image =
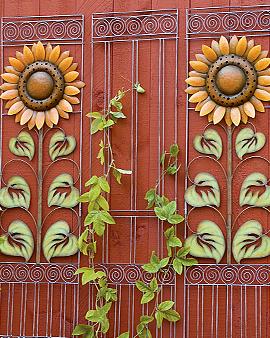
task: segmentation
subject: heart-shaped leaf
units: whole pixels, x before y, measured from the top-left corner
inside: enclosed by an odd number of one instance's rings
[[[11,152],[17,156],[28,157],[29,160],[32,160],[34,156],[35,150],[35,145],[32,136],[27,132],[24,131],[20,132],[16,138],[11,138],[9,142],[9,148]]]
[[[34,241],[32,233],[29,227],[23,222],[19,220],[15,220],[10,224],[8,229],[8,233],[1,237],[5,239],[0,245],[0,252],[5,255],[14,256],[24,257],[25,261],[29,261],[33,253],[34,247]]]
[[[0,191],[0,205],[6,208],[10,208],[21,207],[27,209],[29,209],[30,203],[30,189],[25,179],[20,176],[12,176],[8,181],[7,186],[2,188]],[[18,190],[16,191],[10,192],[9,189]]]
[[[266,138],[264,134],[259,132],[255,133],[251,128],[243,128],[238,134],[236,138],[235,147],[237,155],[241,160],[245,154],[257,152],[264,147],[266,140]]]
[[[185,242],[185,246],[190,248],[189,254],[195,257],[207,258],[211,258],[215,259],[216,263],[220,262],[225,252],[225,240],[222,232],[216,223],[208,220],[203,220],[205,221],[200,222],[197,228],[197,232],[188,237]]]
[[[222,153],[222,140],[219,134],[216,130],[212,129],[207,129],[202,135],[198,135],[194,138],[193,145],[196,150],[201,153],[209,155],[213,155],[218,159],[221,157]]]
[[[247,177],[244,181],[241,188],[239,200],[240,206],[248,205],[260,207],[266,207],[270,206],[270,187],[267,185],[268,181],[266,177],[262,174],[257,172],[255,172],[247,176]],[[256,191],[255,192],[253,187],[252,191],[250,188],[255,186],[262,187],[266,188],[265,189],[265,190],[262,194],[260,190]]]
[[[51,138],[49,146],[49,154],[52,161],[61,156],[65,156],[71,154],[74,150],[76,147],[76,140],[74,136],[66,136],[64,132],[60,131],[57,131]]]
[[[194,184],[187,189],[185,193],[185,201],[190,205],[196,207],[200,207],[207,206],[211,205],[219,207],[220,205],[220,191],[218,183],[214,176],[208,173],[201,172],[197,175],[194,180]],[[206,192],[202,189],[199,194],[196,190],[196,187],[209,187],[210,189]]]
[[[261,232],[263,231],[261,224],[255,220],[249,220],[242,225],[238,230],[235,235],[233,240],[232,249],[233,255],[236,261],[236,262],[240,263],[241,260],[245,258],[259,258],[266,257],[270,255],[270,238]]]
[[[51,258],[56,257],[62,257],[71,256],[77,253],[78,249],[77,237],[70,233],[70,228],[67,222],[62,220],[58,221],[52,225],[50,227],[47,231],[44,237],[42,247],[43,245],[43,252],[45,257],[48,262],[50,262]]]
[[[78,203],[79,194],[79,190],[75,187],[73,186],[74,184],[72,176],[66,173],[62,174],[61,174],[55,178],[50,186],[48,194],[48,206],[59,206],[65,208],[71,208],[75,207]],[[70,193],[66,192],[57,192],[58,187],[59,188],[68,188]]]

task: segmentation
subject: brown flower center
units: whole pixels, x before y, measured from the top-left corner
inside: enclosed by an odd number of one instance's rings
[[[49,97],[51,94],[53,90],[54,86],[54,82],[52,78],[47,72],[43,71],[40,71],[33,73],[29,78],[26,85],[27,91],[31,97],[37,100],[41,100]]]
[[[57,66],[47,61],[35,61],[35,62],[27,66],[20,76],[18,84],[18,89],[19,95],[25,106],[36,111],[43,111],[48,110],[57,105],[62,98],[64,93],[64,87],[65,83],[63,75],[60,71]]]
[[[241,105],[248,101],[256,89],[257,85],[257,74],[255,69],[251,63],[243,57],[232,54],[220,56],[209,68],[209,71],[206,78],[206,88],[212,100],[219,105],[227,107],[236,107]]]
[[[242,90],[245,85],[246,81],[246,77],[242,69],[236,66],[232,65],[229,65],[224,67],[217,73],[216,78],[216,84],[220,91],[227,95],[234,95],[238,93]]]

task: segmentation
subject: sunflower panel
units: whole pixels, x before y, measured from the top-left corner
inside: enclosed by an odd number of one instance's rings
[[[3,17],[1,23],[1,72],[2,76],[1,133],[1,206],[3,210],[1,216],[1,262],[1,314],[0,335],[4,337],[69,337],[77,318],[79,296],[78,279],[73,276],[80,262],[76,244],[80,229],[81,209],[76,200],[82,189],[82,106],[83,48],[84,19],[82,15],[65,15],[67,16]]]
[[[265,337],[266,318],[263,314],[266,309],[266,303],[263,297],[267,291],[269,272],[269,252],[268,248],[269,218],[269,208],[267,199],[269,170],[269,100],[267,79],[268,73],[269,29],[269,5],[248,7],[241,7],[190,8],[186,14],[187,33],[186,33],[187,63],[187,94],[186,162],[188,173],[186,181],[186,235],[192,248],[191,253],[199,258],[199,266],[187,270],[185,276],[185,324],[183,330],[183,337],[194,337],[199,330],[200,336],[257,337]]]

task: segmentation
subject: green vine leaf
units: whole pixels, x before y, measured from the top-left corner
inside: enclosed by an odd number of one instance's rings
[[[119,335],[121,336],[116,337],[119,338],[129,338],[130,337],[129,332],[130,331],[126,332],[123,333]]]
[[[155,298],[155,294],[158,290],[158,286],[157,279],[154,277],[148,285],[141,281],[136,281],[136,286],[143,294],[142,298],[141,299],[141,304],[145,304],[148,303]]]
[[[0,191],[0,205],[6,208],[12,208],[21,207],[29,210],[31,194],[30,193],[30,189],[28,184],[24,178],[20,176],[13,176],[8,180],[7,185],[7,186],[2,188]],[[16,190],[16,192],[14,191],[10,193],[9,190],[10,189]]]
[[[270,187],[266,184],[268,184],[268,181],[266,177],[262,174],[257,172],[255,172],[247,176],[242,185],[240,192],[239,202],[240,206],[249,205],[259,207],[266,207],[270,206]],[[265,190],[262,194],[260,190],[256,191],[254,190],[256,189],[251,190],[252,187],[263,187],[265,188]]]
[[[155,312],[155,316],[158,328],[161,328],[163,320],[164,319],[170,322],[175,322],[179,320],[180,318],[180,316],[178,312],[172,309],[174,302],[169,300],[170,301],[165,301],[159,304],[158,307],[157,311]]]
[[[266,138],[264,134],[260,132],[255,133],[251,128],[243,128],[238,134],[236,138],[235,147],[237,155],[241,160],[245,154],[253,153],[258,151],[263,148],[266,142]]]
[[[145,93],[145,89],[143,88],[139,82],[137,82],[133,85],[133,89],[136,90],[139,94],[143,94]]]
[[[220,191],[218,183],[215,177],[208,173],[202,172],[197,175],[194,180],[194,184],[187,189],[185,193],[185,201],[190,205],[195,207],[199,207],[210,206],[210,205],[218,207],[220,206]],[[199,194],[196,190],[197,187],[210,187],[209,191],[206,192],[201,190]]]
[[[107,317],[107,315],[111,307],[112,303],[110,302],[108,303],[107,303],[101,307],[97,307],[96,310],[90,310],[86,313],[85,318],[87,320],[94,323],[99,323],[101,326],[101,331],[102,333],[106,333],[109,329],[109,321]]]
[[[189,248],[189,254],[196,257],[207,258],[211,258],[215,259],[216,263],[220,262],[225,252],[225,241],[224,236],[217,224],[213,222],[208,220],[203,220],[205,221],[200,222],[197,228],[197,232],[188,237],[185,242],[185,246]]]
[[[222,144],[222,140],[219,134],[216,130],[212,129],[207,129],[202,135],[198,135],[194,138],[193,145],[195,149],[196,150],[201,153],[209,155],[214,155],[217,159],[221,158],[223,145]]]
[[[34,249],[34,241],[32,233],[29,227],[24,222],[19,220],[14,220],[9,226],[7,234],[1,236],[0,251],[3,254],[10,256],[15,256],[24,257],[25,261],[29,261],[33,253]]]
[[[27,132],[23,131],[21,132],[20,132],[16,138],[11,138],[9,142],[9,148],[11,152],[12,153],[17,156],[26,157],[30,160],[32,160],[34,156],[35,152],[35,145],[32,136]]]
[[[169,258],[170,257],[172,256],[172,248],[176,247],[180,247],[182,246],[182,242],[181,241],[176,235],[175,231],[175,227],[173,226],[169,228],[168,228],[164,233],[166,240],[166,244]]]
[[[137,333],[139,337],[140,338],[152,338],[152,335],[148,327],[148,324],[152,322],[154,319],[154,317],[152,316],[144,315],[140,317],[140,321],[136,328]]]
[[[148,263],[142,266],[143,269],[147,272],[152,273],[156,273],[161,269],[167,266],[169,262],[170,258],[171,257],[166,257],[160,260],[154,251],[153,251],[150,259],[150,263]]]
[[[83,335],[83,338],[94,338],[95,336],[94,327],[89,325],[82,324],[78,324],[74,329],[72,333],[72,335],[78,336]]]
[[[51,258],[56,257],[65,257],[74,255],[78,252],[78,248],[77,237],[70,232],[70,228],[67,222],[60,220],[50,226],[45,235],[42,243],[43,251],[45,257],[48,262],[50,262]]]
[[[75,137],[70,135],[66,136],[64,132],[60,131],[56,131],[52,137],[51,137],[49,145],[49,154],[52,161],[56,160],[58,157],[62,156],[66,156],[70,154],[75,150],[76,146],[76,141]]]
[[[59,206],[65,208],[72,208],[76,206],[79,202],[78,203],[79,195],[79,191],[74,185],[73,179],[71,175],[64,173],[65,174],[61,174],[55,178],[49,188],[48,195],[48,205],[49,207],[54,206]],[[68,188],[70,189],[70,193],[64,192],[62,193],[57,191],[58,188]]]
[[[173,261],[173,267],[176,273],[180,275],[181,275],[183,271],[183,267],[187,266],[191,266],[196,265],[198,264],[197,260],[193,258],[187,258],[186,255],[190,252],[190,248],[188,247],[184,247],[177,251],[177,252]]]
[[[258,221],[254,220],[249,220],[242,225],[237,231],[235,235],[233,240],[232,249],[233,255],[237,263],[240,263],[241,260],[247,258],[261,258],[266,257],[270,255],[270,238],[263,233],[263,229],[261,225]]]

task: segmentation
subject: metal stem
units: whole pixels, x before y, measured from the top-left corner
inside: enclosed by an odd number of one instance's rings
[[[227,264],[231,264],[231,245],[232,217],[232,129],[230,125],[227,130],[227,183],[227,223],[226,227],[227,241]]]
[[[43,181],[42,172],[43,152],[43,129],[39,129],[38,140],[38,210],[37,231],[37,241],[36,262],[40,264],[41,248],[41,240],[42,220],[42,194],[43,184],[42,186]]]

